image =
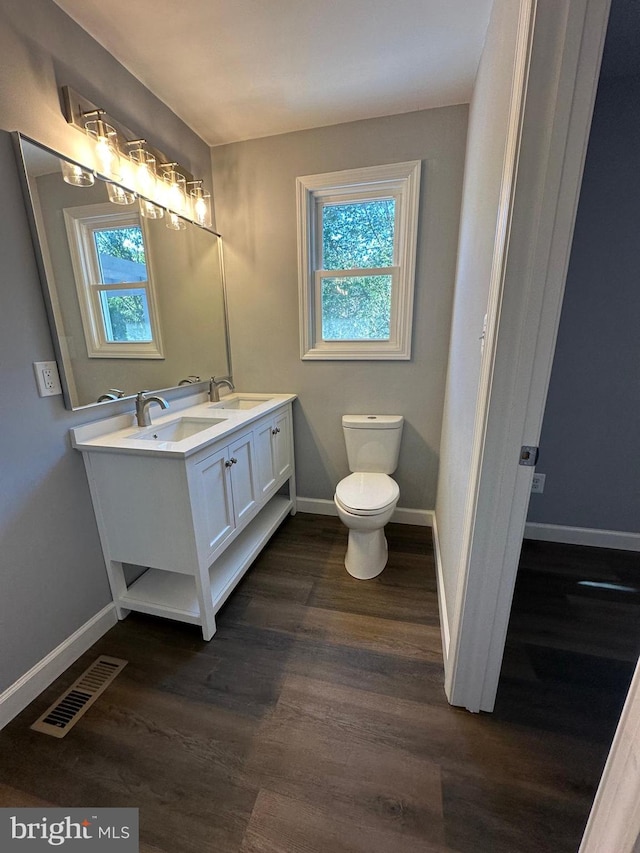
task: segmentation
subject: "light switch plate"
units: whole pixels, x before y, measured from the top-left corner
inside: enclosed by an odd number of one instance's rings
[[[43,362],[34,362],[33,365],[37,384],[38,392],[41,397],[60,395],[62,392],[58,370],[56,361],[47,361]]]

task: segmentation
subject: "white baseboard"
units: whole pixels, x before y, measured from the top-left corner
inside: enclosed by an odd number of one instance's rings
[[[118,622],[114,604],[112,603],[101,610],[9,687],[0,694],[0,730],[5,726],[26,707],[73,663],[112,627]]]
[[[392,522],[406,524],[431,527],[433,519],[433,511],[397,507],[391,520]],[[332,516],[337,516],[338,513],[333,500],[307,498],[297,497],[297,511],[304,513],[316,514]]]
[[[606,530],[538,523],[527,523],[525,527],[524,538],[560,543],[634,551],[640,551],[640,533]]]
[[[438,601],[442,639],[444,662],[448,660],[450,641],[450,629],[444,583],[443,568],[438,533],[437,520],[434,512],[432,520],[432,532],[437,581],[438,597]]]

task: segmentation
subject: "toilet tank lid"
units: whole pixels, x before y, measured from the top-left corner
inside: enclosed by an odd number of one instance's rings
[[[343,415],[342,420],[342,425],[347,428],[372,429],[396,429],[401,427],[403,423],[403,416],[397,415]]]

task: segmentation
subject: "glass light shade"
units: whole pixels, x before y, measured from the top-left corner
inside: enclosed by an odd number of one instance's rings
[[[166,170],[163,176],[164,185],[163,200],[164,205],[171,211],[175,213],[184,215],[187,209],[186,180],[182,174],[171,168]]]
[[[164,215],[164,209],[161,207],[146,199],[139,197],[139,206],[141,215],[146,218],[151,219],[161,219]]]
[[[117,146],[117,134],[114,128],[101,119],[86,121],[85,126],[87,134],[95,140],[95,151],[99,169],[102,174],[115,180],[120,180],[121,176],[120,158]]]
[[[94,175],[91,171],[85,169],[77,164],[61,159],[60,162],[62,172],[63,180],[70,185],[85,187],[92,186],[95,180]]]
[[[200,186],[196,186],[190,192],[192,207],[193,218],[196,223],[203,227],[211,227],[212,222],[211,211],[211,198],[210,194]]]
[[[129,159],[133,166],[135,186],[139,193],[147,197],[153,197],[156,184],[156,159],[141,145],[129,151]]]
[[[167,216],[166,227],[172,230],[180,231],[186,229],[186,223],[180,216],[173,212],[167,210]]]
[[[113,203],[121,205],[126,205],[133,204],[136,197],[135,193],[129,191],[119,185],[108,182],[106,183],[109,200]]]

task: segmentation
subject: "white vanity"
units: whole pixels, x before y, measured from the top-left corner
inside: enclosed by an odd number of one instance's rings
[[[137,428],[133,415],[122,415],[71,429],[72,445],[83,454],[113,597],[120,619],[132,610],[200,625],[206,641],[216,632],[215,614],[286,515],[295,513],[296,503],[292,424],[292,403],[296,395],[233,393],[212,404],[201,394],[173,404],[160,418],[158,406],[152,408],[153,425]],[[145,571],[131,584],[126,583],[123,563],[144,567]]]

